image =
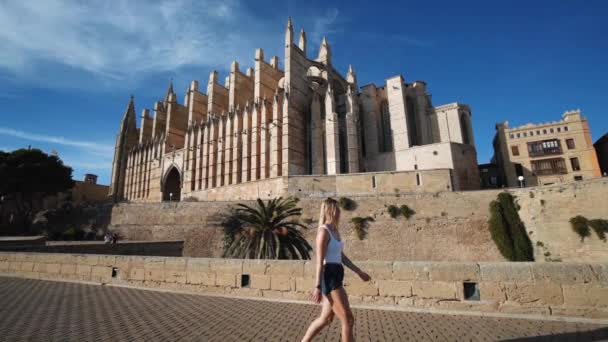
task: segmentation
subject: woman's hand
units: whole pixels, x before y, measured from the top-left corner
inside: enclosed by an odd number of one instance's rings
[[[358,274],[358,275],[361,279],[362,280],[365,282],[369,281],[371,278],[366,272],[362,271],[361,270]]]
[[[316,288],[311,292],[310,299],[313,303],[318,304],[321,302],[321,290],[318,288]]]

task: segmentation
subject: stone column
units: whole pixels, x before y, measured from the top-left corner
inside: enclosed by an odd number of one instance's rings
[[[334,109],[334,103],[333,92],[329,84],[328,87],[325,98],[325,106],[326,110],[325,125],[326,155],[326,168],[328,176],[340,173],[340,164],[339,141],[339,127],[338,116]]]
[[[218,125],[219,125],[217,117],[216,118],[215,114],[211,121],[210,133],[211,133],[210,143],[209,150],[209,169],[208,173],[209,177],[209,189],[217,186],[216,180],[217,160],[218,135]]]
[[[241,182],[247,182],[251,180],[251,120],[252,114],[250,106],[247,104],[244,111],[243,116],[243,128],[242,151],[242,166],[241,173],[242,171]]]
[[[278,93],[273,97],[272,112],[272,121],[270,133],[270,177],[277,177],[282,175],[282,104],[282,98]]]
[[[203,136],[204,142],[202,147],[203,151],[202,166],[203,170],[202,175],[203,178],[202,183],[204,189],[207,189],[211,187],[210,176],[210,166],[211,157],[210,150],[211,142],[212,126],[210,117],[209,116],[205,123]]]
[[[259,102],[254,104],[251,119],[251,163],[250,167],[251,169],[251,180],[255,180],[259,179],[260,171],[260,122],[261,110]]]
[[[233,151],[234,137],[234,112],[232,111],[227,114],[226,120],[225,145],[225,152],[224,175],[224,185],[228,185],[233,183],[232,176]]]
[[[360,154],[359,145],[360,147],[359,138],[359,117],[357,99],[355,93],[349,89],[346,98],[346,105],[347,109],[346,118],[347,149],[348,161],[348,173],[356,173],[360,171],[359,166],[359,158]]]
[[[241,183],[242,171],[242,144],[243,116],[243,112],[237,107],[234,116],[234,130],[233,151],[232,155],[233,159],[232,166],[232,170],[233,184]]]
[[[224,185],[224,164],[225,158],[224,154],[225,150],[225,136],[226,116],[223,114],[218,117],[218,135],[217,146],[216,177],[216,186],[218,187]]]
[[[269,145],[269,120],[271,120],[269,109],[266,103],[266,99],[261,100],[261,113],[260,136],[260,174],[259,178],[264,179],[269,177],[269,167],[270,163],[269,160],[270,156]]]
[[[321,117],[321,102],[320,95],[315,92],[313,95],[311,106],[311,147],[312,169],[312,175],[318,175],[325,174],[325,156],[323,143],[324,139],[324,123]]]

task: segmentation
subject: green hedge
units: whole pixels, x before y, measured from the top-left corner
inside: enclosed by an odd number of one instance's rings
[[[532,244],[526,232],[525,227],[519,216],[513,197],[510,193],[505,192],[498,195],[497,200],[491,202],[490,207],[489,229],[492,237],[502,255],[507,259],[511,261],[534,261]]]

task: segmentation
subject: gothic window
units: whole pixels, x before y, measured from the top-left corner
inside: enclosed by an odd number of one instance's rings
[[[380,114],[381,128],[380,152],[389,152],[393,150],[392,141],[392,132],[390,122],[390,116],[388,104],[386,100],[381,103],[381,116]]]

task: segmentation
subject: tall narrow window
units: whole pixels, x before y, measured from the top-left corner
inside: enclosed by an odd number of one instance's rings
[[[518,146],[511,146],[512,155],[515,156],[519,156],[519,151]]]
[[[574,139],[570,138],[568,139],[566,139],[566,144],[568,148],[569,149],[573,149],[575,148],[575,144]]]
[[[381,105],[381,114],[380,118],[381,122],[381,131],[382,135],[380,141],[380,152],[389,152],[393,150],[392,141],[392,131],[390,123],[390,114],[388,105],[388,101],[384,100]]]
[[[573,172],[574,171],[580,171],[580,166],[579,161],[577,157],[573,157],[575,158],[570,158],[570,160]]]
[[[418,131],[414,102],[414,98],[406,97],[407,119],[407,124],[409,143],[410,146],[415,146],[420,145],[420,141]]]

